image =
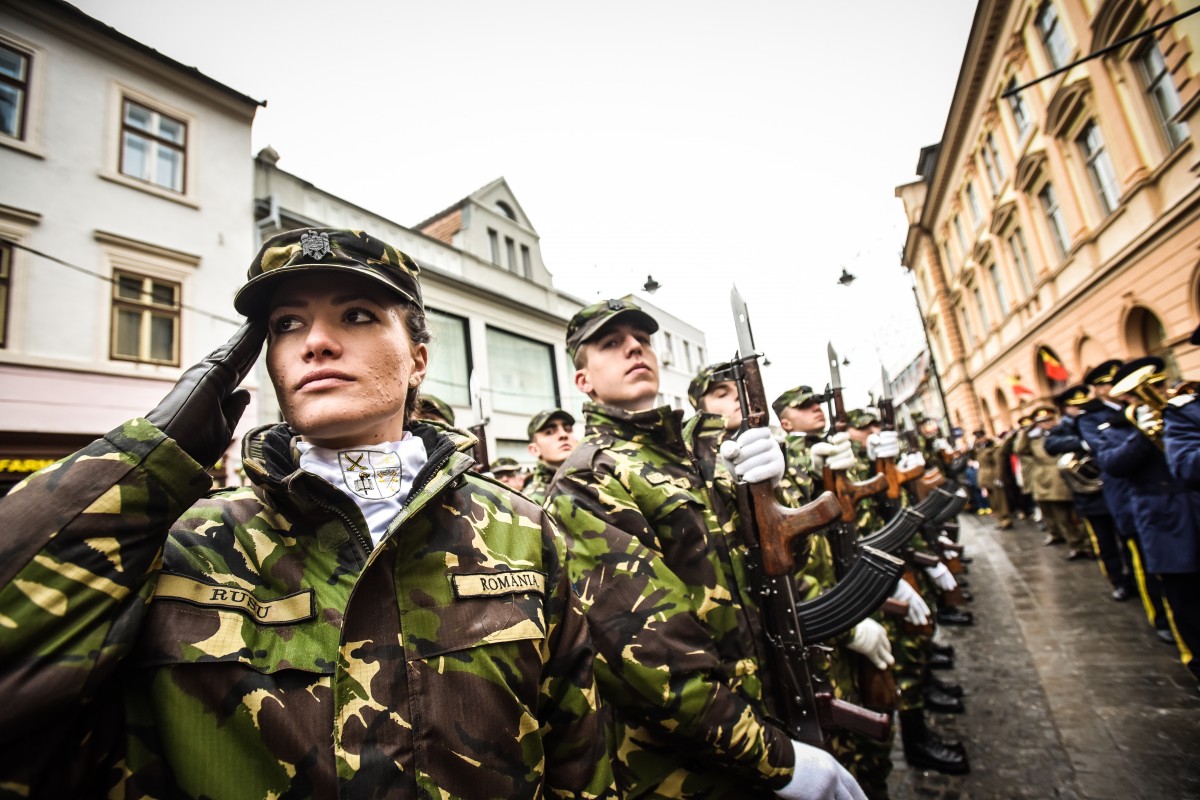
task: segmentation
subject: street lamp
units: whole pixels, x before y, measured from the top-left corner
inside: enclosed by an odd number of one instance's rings
[[[654,294],[662,285],[654,279],[652,275],[648,275],[646,282],[643,286],[643,290],[650,294]]]
[[[839,285],[849,286],[857,277],[850,273],[844,266],[842,269],[842,273],[838,280]]]

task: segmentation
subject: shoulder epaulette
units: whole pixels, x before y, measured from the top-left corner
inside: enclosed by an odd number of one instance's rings
[[[1171,398],[1168,402],[1169,405],[1180,408],[1194,401],[1197,397],[1197,395],[1191,394],[1182,394]]]

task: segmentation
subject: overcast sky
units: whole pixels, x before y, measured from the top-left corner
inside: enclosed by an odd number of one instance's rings
[[[657,0],[464,2],[73,0],[78,7],[120,31],[250,96],[268,101],[254,125],[253,151],[271,144],[281,155],[280,168],[404,225],[413,225],[500,176],[505,177],[539,233],[544,258],[558,287],[587,301],[638,291],[649,273],[664,286],[651,300],[705,331],[713,358],[731,356],[736,346],[727,300],[734,280],[749,305],[758,345],[773,361],[765,373],[768,398],[797,383],[826,384],[825,345],[829,339],[852,364],[842,370],[850,402],[858,405],[878,382],[879,356],[894,374],[924,345],[907,273],[899,265],[907,225],[894,187],[914,180],[919,149],[941,138],[974,11],[971,0],[870,0],[866,2]],[[859,279],[848,289],[835,282],[844,265]]]

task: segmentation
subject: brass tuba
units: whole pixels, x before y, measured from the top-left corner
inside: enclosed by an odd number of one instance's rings
[[[1092,494],[1101,491],[1103,484],[1100,470],[1093,457],[1089,454],[1081,454],[1071,452],[1060,455],[1056,463],[1064,480],[1072,491],[1079,494]]]
[[[1127,419],[1145,435],[1158,446],[1162,447],[1161,435],[1163,426],[1162,413],[1167,404],[1168,399],[1160,389],[1166,381],[1166,372],[1157,372],[1154,365],[1148,365],[1132,372],[1112,387],[1111,394],[1115,396],[1128,395],[1142,402],[1133,402],[1126,406],[1124,413]],[[1137,418],[1138,405],[1144,405],[1151,410],[1151,421],[1147,424],[1139,425]]]

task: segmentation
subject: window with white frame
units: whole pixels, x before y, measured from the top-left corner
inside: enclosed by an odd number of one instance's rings
[[[995,142],[993,134],[989,132],[986,136],[981,151],[981,156],[984,164],[985,170],[993,196],[999,194],[1005,174]]]
[[[953,224],[961,253],[963,253],[964,261],[969,257],[969,249],[967,239],[960,215],[956,214],[953,219]]]
[[[1153,110],[1171,150],[1175,149],[1187,139],[1188,131],[1187,124],[1177,118],[1181,107],[1179,94],[1169,73],[1157,41],[1151,39],[1137,57],[1138,68]]]
[[[532,269],[530,248],[523,243],[520,247],[522,263],[523,276],[528,279],[532,279]]]
[[[972,288],[972,292],[983,328],[984,334],[991,328],[990,316],[987,310],[984,297],[980,287],[976,286]]]
[[[498,266],[500,265],[500,251],[498,231],[490,228],[487,231],[489,243],[489,253],[491,263]]]
[[[959,307],[960,316],[966,335],[967,341],[972,345],[976,344],[977,340],[973,326],[971,322],[970,317],[965,307]]]
[[[1116,176],[1099,127],[1094,121],[1087,121],[1077,138],[1077,142],[1085,158],[1086,167],[1104,213],[1109,214],[1117,207],[1119,200]]]
[[[955,264],[949,244],[948,240],[942,240],[941,245],[947,274],[952,275],[956,272]]]
[[[1017,129],[1019,137],[1023,138],[1029,132],[1031,121],[1027,107],[1020,92],[1007,96],[1007,101]],[[1006,86],[1006,91],[1010,91],[1018,85],[1015,75]]]
[[[543,409],[558,406],[553,350],[551,345],[488,326],[487,333],[488,371],[490,376],[492,405],[494,410],[531,415]]]
[[[516,249],[514,239],[506,236],[505,239],[505,245],[507,260],[507,268],[511,273],[519,274],[520,268],[517,262],[516,253]]]
[[[185,193],[185,176],[187,145],[187,123],[124,97],[122,105],[120,172],[124,175],[179,193]]]
[[[1037,282],[1036,272],[1033,266],[1033,262],[1022,229],[1017,226],[1007,240],[1025,296],[1031,294]]]
[[[1070,241],[1062,211],[1052,184],[1046,183],[1038,193],[1038,197],[1042,207],[1059,258],[1065,256],[1070,245]]]
[[[32,55],[16,49],[5,43],[0,43],[0,134],[17,139],[24,139],[29,91],[29,80]]]
[[[999,267],[996,263],[992,263],[987,268],[988,273],[995,291],[999,309],[1003,318],[1009,308],[1009,302],[1004,287],[1003,279],[1000,273]]]
[[[7,336],[9,311],[12,263],[12,246],[8,241],[0,240],[0,348],[6,348],[8,344]]]
[[[426,316],[432,338],[428,346],[430,355],[428,372],[422,384],[421,391],[435,396],[451,405],[469,406],[473,403],[470,396],[469,379],[471,367],[468,322],[465,318],[428,308]]]
[[[179,362],[179,344],[181,297],[181,283],[147,276],[123,270],[115,270],[113,276],[113,294],[110,357],[115,360],[133,361],[177,366]]]
[[[966,194],[974,223],[977,230],[983,222],[983,215],[977,194],[972,181],[966,185]]]
[[[1052,66],[1056,69],[1061,67],[1068,63],[1070,56],[1070,47],[1062,21],[1053,2],[1044,2],[1035,19],[1035,24]]]

